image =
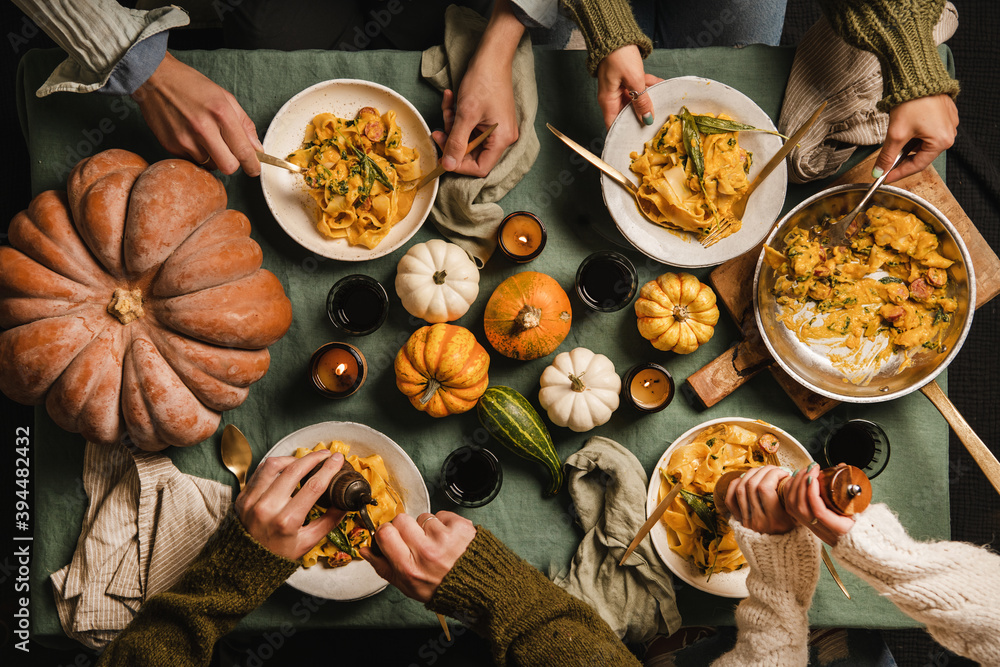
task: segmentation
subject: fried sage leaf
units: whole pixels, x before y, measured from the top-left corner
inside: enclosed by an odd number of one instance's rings
[[[719,516],[715,508],[714,499],[710,494],[704,496],[681,489],[680,494],[685,503],[687,503],[711,533],[711,541],[721,541],[721,536],[718,527]],[[709,581],[714,570],[718,556],[718,549],[716,555],[706,573]]]
[[[682,129],[682,137],[686,151],[692,162],[696,174],[700,182],[704,180],[705,165],[700,136],[694,116],[688,111],[686,107],[682,107],[681,111]]]
[[[693,118],[699,132],[706,134],[717,134],[729,132],[744,131],[753,131],[776,135],[787,140],[788,137],[777,132],[758,128],[747,124],[732,120],[716,118],[711,116],[703,115],[694,115]]]
[[[684,145],[699,181],[699,185],[714,219],[713,224],[703,233],[708,234],[720,223],[718,211],[707,191],[704,180],[705,168],[704,156],[701,144],[701,137],[694,117],[686,107],[682,107],[680,116],[682,123],[682,138]]]

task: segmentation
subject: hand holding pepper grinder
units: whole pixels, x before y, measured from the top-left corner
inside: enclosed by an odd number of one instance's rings
[[[372,497],[370,484],[363,476],[348,465],[335,474],[326,490],[317,502],[322,506],[348,512],[357,512],[365,528],[369,531],[372,540],[371,547],[372,552],[378,556],[382,555],[375,538],[376,528],[367,511],[367,505],[378,505],[377,500]],[[319,465],[302,480],[303,483],[318,470]]]
[[[817,481],[820,485],[820,495],[827,507],[833,511],[844,516],[851,516],[864,510],[870,504],[872,496],[871,483],[862,471],[856,467],[841,463],[835,466],[821,470]],[[716,507],[724,516],[728,516],[728,509],[724,503],[729,484],[740,477],[744,471],[731,471],[722,475],[716,484],[713,494]],[[784,506],[785,502],[784,494],[785,483],[789,478],[785,477],[778,484],[777,492]]]

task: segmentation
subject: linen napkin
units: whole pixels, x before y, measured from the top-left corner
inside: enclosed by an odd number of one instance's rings
[[[656,553],[650,538],[644,538],[623,567],[618,562],[645,521],[647,477],[641,465],[634,455],[618,443],[603,437],[596,436],[589,439],[584,447],[566,461],[569,491],[585,535],[574,557],[568,576],[554,582],[568,592],[591,605],[625,642],[645,643],[658,634],[670,635],[680,627],[681,619],[676,603],[672,575]]]
[[[504,214],[497,201],[513,188],[531,168],[539,152],[539,142],[533,126],[538,102],[530,37],[525,33],[515,52],[512,68],[512,76],[519,139],[506,150],[498,163],[485,178],[476,178],[452,174],[444,174],[440,180],[438,195],[431,212],[432,220],[444,236],[467,251],[481,269],[496,248],[496,232]],[[473,10],[452,5],[446,11],[444,44],[423,51],[421,62],[421,75],[439,90],[456,90],[476,49],[486,25],[485,19]]]
[[[860,145],[874,145],[883,143],[888,125],[888,114],[875,108],[883,96],[883,83],[879,61],[874,54],[849,45],[836,34],[828,21],[823,17],[803,36],[796,51],[777,128],[784,134],[791,134],[807,120],[824,99],[830,102],[813,126],[789,154],[789,177],[793,182],[802,183],[826,177],[835,173]],[[938,45],[950,38],[958,27],[957,9],[948,1],[933,31],[935,41]]]
[[[89,502],[72,562],[51,575],[59,617],[65,634],[94,649],[103,648],[128,624],[146,599],[173,586],[216,530],[231,505],[231,487],[217,482],[182,474],[166,456],[123,445],[105,446],[87,442],[82,477]]]

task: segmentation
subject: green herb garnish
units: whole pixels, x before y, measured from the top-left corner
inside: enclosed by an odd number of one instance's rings
[[[762,129],[743,123],[737,121],[717,118],[705,115],[697,115],[693,117],[699,131],[704,134],[716,134],[729,132],[746,131],[752,131],[761,132],[778,136],[787,140],[788,137],[775,131]]]
[[[903,280],[895,277],[887,276],[878,280],[882,284],[903,283]]]

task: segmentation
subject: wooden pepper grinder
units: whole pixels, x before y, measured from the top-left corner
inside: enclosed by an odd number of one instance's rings
[[[362,475],[346,464],[343,468],[335,474],[327,488],[317,501],[320,506],[348,512],[357,512],[363,525],[372,536],[371,551],[378,556],[382,555],[375,539],[376,528],[367,511],[369,505],[378,506],[377,500],[372,497],[370,484]],[[322,463],[306,475],[302,480],[302,485],[320,468]]]
[[[821,497],[828,508],[844,516],[851,516],[864,510],[871,503],[872,491],[870,482],[860,469],[840,462],[835,466],[821,470],[817,478]],[[723,516],[728,516],[729,512],[724,500],[730,483],[741,476],[746,471],[731,471],[722,475],[716,484],[713,494],[716,508]],[[777,491],[783,505],[785,504],[785,482],[791,478],[786,476],[779,482]]]

